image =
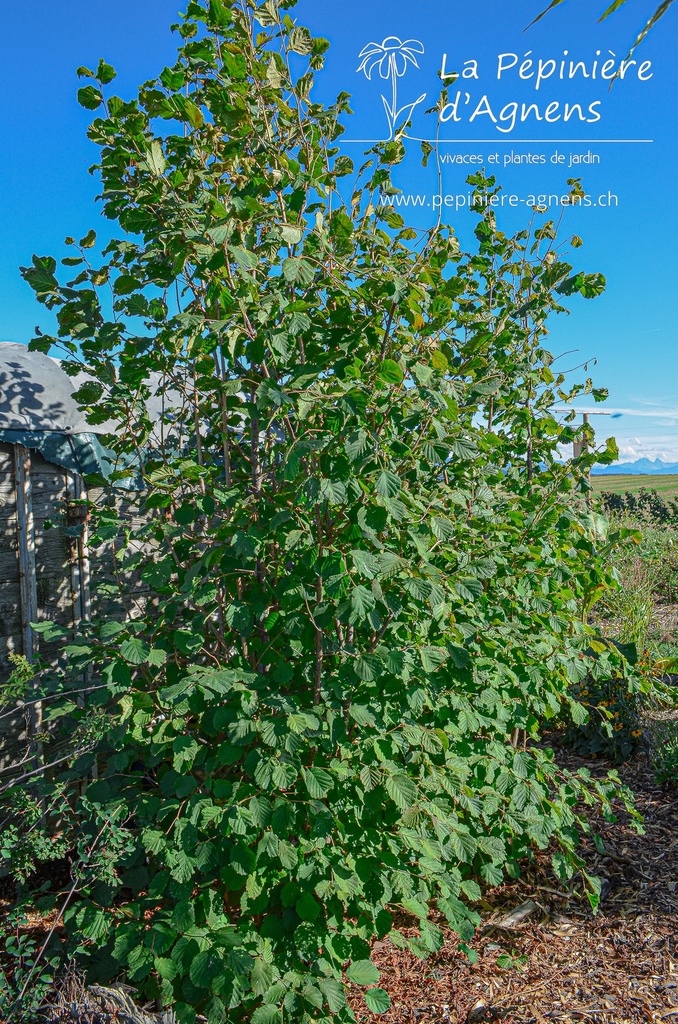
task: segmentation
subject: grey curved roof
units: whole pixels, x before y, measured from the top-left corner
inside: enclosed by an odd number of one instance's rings
[[[117,424],[110,422],[92,426],[71,396],[87,379],[84,373],[72,378],[65,373],[58,360],[41,353],[29,351],[25,345],[11,342],[0,342],[0,430],[26,430],[38,432],[55,432],[63,434],[96,433],[113,433]],[[157,422],[161,415],[162,397],[155,394],[148,403],[148,411],[153,421]],[[159,376],[155,386],[160,385]]]
[[[0,429],[43,431],[55,431],[61,433],[91,432],[91,427],[71,396],[77,386],[67,375],[56,360],[44,354],[29,351],[26,346],[16,343],[5,342],[0,344]]]

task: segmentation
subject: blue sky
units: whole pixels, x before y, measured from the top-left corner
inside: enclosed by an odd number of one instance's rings
[[[529,196],[566,191],[565,178],[580,175],[593,202],[604,196],[606,204],[566,211],[565,229],[582,237],[585,245],[574,254],[583,269],[603,271],[609,281],[606,295],[594,301],[572,300],[572,315],[553,321],[550,345],[566,368],[588,360],[596,384],[610,388],[609,408],[624,411],[620,420],[596,422],[601,434],[615,432],[624,460],[644,455],[678,462],[678,351],[675,320],[676,230],[676,77],[677,11],[672,9],[635,55],[639,63],[651,61],[639,81],[636,66],[610,90],[604,80],[558,78],[561,59],[583,61],[591,74],[593,61],[625,57],[631,39],[657,4],[655,0],[632,0],[603,25],[596,25],[597,0],[570,0],[528,31],[523,31],[546,0],[426,0],[417,4],[400,0],[346,0],[340,6],[329,0],[299,0],[295,17],[332,43],[326,68],[316,86],[318,98],[329,99],[340,90],[352,92],[355,115],[347,125],[346,139],[382,139],[389,129],[381,95],[391,102],[391,82],[358,71],[362,48],[394,36],[422,44],[411,50],[417,60],[397,82],[399,108],[427,93],[414,114],[412,135],[426,138],[435,131],[421,112],[436,99],[443,52],[448,70],[477,69],[477,76],[450,85],[451,99],[462,89],[457,115],[443,126],[441,152],[455,159],[473,155],[492,171],[516,204],[499,212],[500,227],[512,231],[527,222]],[[82,0],[26,0],[22,7],[7,5],[0,42],[0,192],[5,198],[0,230],[0,339],[27,343],[38,323],[47,330],[51,324],[18,274],[33,252],[62,256],[64,236],[85,234],[91,226],[111,232],[96,210],[97,181],[87,173],[98,153],[84,136],[90,115],[78,106],[76,68],[104,58],[119,70],[114,90],[124,97],[172,61],[177,43],[169,29],[181,5],[177,0],[118,0],[112,5]],[[397,182],[406,195],[421,196],[422,208],[409,208],[407,218],[418,227],[431,222],[436,195],[450,196],[443,218],[455,227],[464,245],[471,245],[472,215],[456,206],[471,166],[445,162],[441,194],[434,167],[420,168],[419,143],[411,142]],[[533,114],[502,134],[486,112],[467,120],[484,96],[495,117],[510,103],[538,104],[541,122]],[[545,120],[548,105],[554,119],[566,104],[579,104],[586,117],[591,103],[600,120],[583,123],[576,107],[569,122]],[[557,70],[535,90],[535,62],[553,60]],[[516,54],[517,63],[507,69],[497,78],[499,54]],[[599,162],[570,165],[570,154],[580,157],[590,152]],[[527,58],[535,61],[521,80],[518,70]],[[604,142],[624,139],[652,139],[652,143]],[[359,156],[362,147],[347,142],[346,151]],[[556,151],[566,162],[553,163]]]

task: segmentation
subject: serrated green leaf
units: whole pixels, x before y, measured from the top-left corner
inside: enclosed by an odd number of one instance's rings
[[[422,666],[426,672],[434,672],[449,659],[449,653],[446,648],[428,647],[424,647],[419,651]]]
[[[285,280],[293,284],[297,284],[303,287],[310,285],[313,281],[315,274],[313,264],[301,257],[289,257],[283,263],[283,273]]]
[[[283,1017],[281,1012],[276,1006],[264,1004],[254,1010],[250,1019],[251,1024],[282,1024]]]
[[[378,366],[378,378],[387,384],[398,385],[403,382],[404,376],[402,369],[396,361],[392,359],[386,359]]]
[[[468,879],[462,881],[460,884],[462,890],[469,899],[474,902],[480,900],[482,893],[479,885],[473,880]]]
[[[360,771],[360,776],[361,782],[365,790],[369,792],[376,788],[381,782],[381,770],[375,765],[364,765]]]
[[[199,988],[211,990],[212,983],[218,979],[225,966],[222,954],[215,949],[207,949],[197,954],[191,962],[189,972],[191,981]]]
[[[316,767],[312,767],[307,769],[302,769],[303,777],[310,796],[315,799],[321,799],[327,796],[333,787],[334,783],[331,775],[324,770]]]
[[[351,604],[353,612],[357,619],[364,620],[375,607],[376,603],[375,598],[372,592],[362,585],[359,585],[353,589],[351,596]]]
[[[390,1008],[390,999],[386,991],[380,988],[370,988],[364,994],[364,999],[367,1006],[370,1011],[375,1014],[383,1014]]]
[[[280,234],[285,242],[292,245],[300,242],[304,234],[304,227],[299,225],[286,223],[281,225],[280,226]]]
[[[344,989],[340,982],[333,978],[319,978],[317,983],[331,1012],[336,1013],[343,1009],[346,1004],[346,998]]]
[[[377,493],[386,498],[392,498],[399,494],[401,487],[400,478],[390,471],[382,471],[379,476],[376,482],[375,489]]]
[[[147,662],[150,652],[150,648],[149,644],[137,637],[132,637],[122,642],[120,646],[120,654],[129,664],[140,665]]]
[[[403,774],[392,774],[385,777],[385,786],[388,794],[397,806],[403,810],[412,806],[417,801],[417,790],[413,781],[407,776]]]
[[[254,995],[259,996],[263,996],[273,983],[275,979],[276,973],[272,964],[268,963],[261,957],[257,957],[255,960],[251,970],[250,981]]]
[[[423,920],[425,920],[428,916],[428,908],[425,904],[414,898],[406,898],[402,900],[402,907],[409,913]]]
[[[161,176],[164,172],[167,166],[164,156],[161,142],[155,138],[150,144],[147,150],[147,154],[146,158],[150,169],[157,176]]]
[[[375,985],[379,980],[380,974],[376,966],[369,960],[361,960],[353,962],[346,971],[347,976],[351,981],[360,986],[364,986]]]

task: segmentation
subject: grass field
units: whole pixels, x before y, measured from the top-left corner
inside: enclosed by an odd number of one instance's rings
[[[629,492],[636,493],[642,488],[650,490],[655,490],[665,498],[678,497],[678,475],[627,475],[623,474],[595,475],[590,478],[593,485],[594,493],[598,494],[604,491],[619,493]]]

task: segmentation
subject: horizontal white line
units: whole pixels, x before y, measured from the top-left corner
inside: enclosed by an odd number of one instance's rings
[[[569,412],[573,412],[577,414],[623,416],[659,419],[664,419],[673,421],[678,420],[678,410],[654,410],[622,408],[614,408],[606,410],[584,409],[572,407],[568,409],[559,408],[552,410],[559,414],[564,414]]]
[[[404,140],[411,141],[427,142],[432,145],[441,144],[492,144],[496,143],[505,144],[586,144],[590,145],[609,144],[652,144],[656,140],[650,139],[446,139],[436,140],[405,136]],[[342,139],[340,143],[363,144],[371,144],[384,143],[390,141],[381,139]]]

